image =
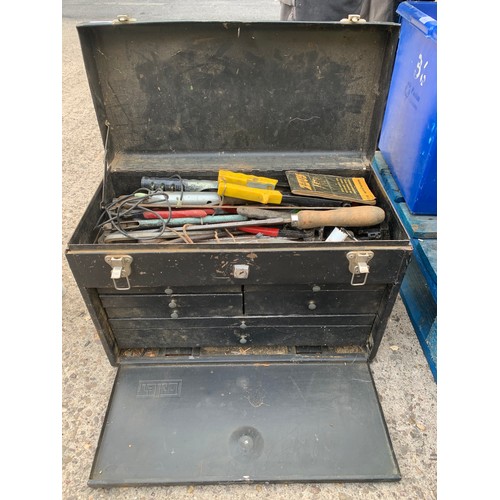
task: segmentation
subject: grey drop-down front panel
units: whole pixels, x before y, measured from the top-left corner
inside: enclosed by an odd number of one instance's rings
[[[278,361],[264,359],[252,361],[239,359],[178,364],[174,363],[123,364],[119,367],[89,481],[90,486],[98,487],[238,482],[349,481],[399,480],[400,474],[368,364],[364,357],[346,356],[327,360],[321,359]]]

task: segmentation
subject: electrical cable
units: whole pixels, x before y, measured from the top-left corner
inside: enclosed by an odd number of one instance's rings
[[[167,225],[172,217],[172,207],[167,193],[161,189],[157,189],[153,190],[145,188],[140,188],[130,194],[113,201],[104,207],[102,212],[94,228],[101,230],[105,225],[110,224],[115,231],[132,240],[153,240],[162,236],[166,230],[179,234]],[[125,218],[130,216],[138,211],[142,213],[147,212],[156,214],[155,210],[142,206],[149,200],[158,195],[162,195],[165,199],[169,213],[166,219],[159,216],[154,217],[161,220],[161,226],[158,232],[145,237],[138,237],[137,232],[132,236],[123,228],[122,223]],[[182,200],[184,192],[184,188],[182,179],[180,175],[176,174],[170,177],[176,177],[180,180],[181,192],[180,200]],[[135,196],[140,193],[144,196]]]

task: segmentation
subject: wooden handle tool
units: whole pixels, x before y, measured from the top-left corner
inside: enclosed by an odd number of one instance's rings
[[[322,211],[314,210],[302,210],[295,214],[280,215],[283,219],[283,223],[289,223],[294,227],[301,229],[310,229],[325,226],[352,227],[367,227],[377,225],[383,222],[385,218],[385,211],[379,207],[373,206],[357,206],[355,207],[344,207],[331,210]],[[249,207],[237,207],[237,214],[244,215],[250,219],[266,219],[276,217],[276,215],[273,211]]]
[[[187,225],[183,228],[188,232],[212,230],[222,228],[255,226],[255,219],[260,219],[259,225],[270,225],[289,224],[299,229],[311,229],[324,226],[355,227],[365,227],[380,224],[385,219],[385,213],[381,208],[373,206],[360,206],[356,207],[344,207],[328,211],[303,210],[295,214],[281,214],[277,217],[275,211],[249,207],[237,207],[237,214],[254,220],[248,220],[210,224]],[[106,236],[105,242],[133,239],[151,238],[156,235],[156,238],[169,238],[171,233],[157,232],[142,231],[128,231],[128,236],[118,233]],[[141,223],[157,223],[160,221],[148,220],[142,220]],[[173,219],[173,221],[180,221],[180,219]]]

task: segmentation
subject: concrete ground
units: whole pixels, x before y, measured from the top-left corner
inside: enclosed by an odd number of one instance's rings
[[[64,257],[62,263],[63,295],[62,304],[63,326],[62,349],[62,426],[63,437],[62,492],[64,500],[179,498],[184,499],[258,499],[265,498],[288,499],[408,499],[425,500],[437,498],[436,386],[402,302],[398,298],[377,358],[371,365],[381,403],[403,478],[398,483],[346,483],[194,486],[92,489],[86,485],[116,370],[110,366]],[[62,18],[63,59],[62,64],[62,108],[63,114],[62,163],[62,237],[63,249],[102,177],[103,148],[83,65],[75,26],[78,22],[97,18]],[[239,2],[241,11],[236,11],[233,3],[224,20],[278,19],[279,7],[276,0],[261,2],[265,9],[254,9],[259,1]],[[224,11],[224,1],[213,2],[221,10],[197,9],[195,15],[216,18]],[[176,15],[180,18],[186,11],[179,10]]]

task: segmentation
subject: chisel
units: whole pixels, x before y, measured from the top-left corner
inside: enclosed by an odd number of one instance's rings
[[[282,215],[277,218],[275,212],[256,208],[242,206],[237,208],[237,213],[245,216],[249,219],[261,219],[258,224],[275,224],[277,219],[281,219],[281,224],[288,224],[299,229],[310,229],[325,226],[354,227],[367,227],[377,225],[383,222],[385,218],[385,214],[384,210],[376,206],[367,206],[343,207],[332,210],[319,211],[307,210],[302,210],[296,213]],[[238,224],[241,225],[252,225],[250,224]]]
[[[327,226],[352,227],[367,227],[380,224],[385,219],[385,211],[379,207],[373,206],[343,207],[332,210],[319,211],[309,210],[302,210],[297,213],[279,214],[277,217],[274,211],[242,206],[237,208],[237,213],[248,218],[250,220],[243,221],[227,222],[211,224],[205,224],[198,226],[189,226],[189,231],[208,229],[232,228],[251,226],[256,226],[256,219],[259,219],[258,225],[278,225],[289,224],[293,227],[300,229],[312,229]]]

